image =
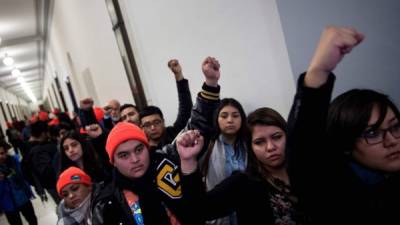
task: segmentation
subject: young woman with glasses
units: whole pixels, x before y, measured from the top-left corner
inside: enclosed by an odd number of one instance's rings
[[[289,172],[293,189],[297,194],[302,205],[314,224],[400,224],[398,213],[400,199],[400,114],[398,109],[392,101],[386,95],[370,90],[353,89],[339,96],[329,105],[335,77],[332,72],[342,58],[356,46],[363,41],[364,36],[353,29],[347,28],[327,27],[323,33],[314,56],[306,73],[299,77],[298,89],[289,120],[289,134],[291,138],[289,142]]]

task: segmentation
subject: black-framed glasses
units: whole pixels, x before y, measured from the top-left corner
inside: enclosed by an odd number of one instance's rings
[[[396,124],[389,127],[385,129],[378,129],[365,131],[361,136],[363,138],[364,138],[367,143],[372,145],[373,144],[377,144],[383,142],[384,139],[388,131],[391,135],[397,139],[398,138],[400,138],[400,123],[396,123]]]
[[[164,121],[157,119],[153,121],[146,122],[143,124],[142,125],[143,128],[148,129],[152,126],[157,127],[159,127],[162,123]]]

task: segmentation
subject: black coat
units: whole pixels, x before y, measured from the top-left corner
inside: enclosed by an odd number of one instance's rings
[[[93,210],[93,225],[100,224],[135,224],[131,210],[126,202],[123,192],[124,189],[129,190],[138,195],[143,217],[146,224],[169,224],[166,211],[163,207],[161,199],[162,195],[157,190],[157,188],[152,181],[151,176],[149,172],[143,177],[135,181],[131,181],[124,177],[119,172],[115,170],[112,182],[102,188],[101,192],[94,193]]]
[[[352,160],[344,155],[342,149],[333,149],[328,144],[325,130],[328,109],[335,78],[332,73],[326,84],[316,89],[303,87],[304,74],[299,78],[297,91],[289,119],[289,135],[288,142],[289,174],[292,186],[297,193],[299,200],[306,210],[308,215],[312,218],[313,224],[400,224],[399,210],[400,194],[400,180],[398,174],[392,174],[378,184],[372,185],[365,184],[354,172],[350,165]]]
[[[153,153],[151,157],[153,162],[144,176],[135,180],[129,180],[115,170],[112,182],[104,186],[93,194],[92,213],[92,221],[93,225],[108,224],[106,225],[136,224],[133,218],[131,210],[126,202],[123,192],[123,190],[129,190],[138,195],[143,218],[146,225],[171,225],[170,220],[167,214],[166,207],[175,215],[182,224],[197,224],[193,219],[194,217],[188,209],[187,205],[190,204],[190,200],[183,195],[176,196],[172,197],[166,190],[161,187],[156,179],[157,175],[163,174],[163,166],[159,167],[160,165],[164,165],[165,154]],[[201,185],[201,177],[199,173],[195,173],[187,176],[182,176],[179,172],[179,167],[170,160],[168,164],[175,168],[173,174],[180,177],[179,181],[176,185],[168,184],[172,189],[177,190],[181,188],[181,182],[185,182],[185,186],[196,186],[191,188],[195,188]]]
[[[179,102],[178,113],[177,117],[175,121],[172,126],[167,126],[164,131],[157,146],[152,146],[151,149],[159,149],[168,144],[172,143],[175,138],[178,134],[186,125],[191,115],[191,111],[193,106],[188,81],[187,79],[183,79],[177,82],[178,98]]]
[[[238,225],[255,224],[253,225],[262,224],[273,224],[273,219],[272,210],[269,201],[269,191],[271,187],[265,180],[257,178],[241,172],[237,172],[227,178],[207,193],[205,198],[198,201],[195,211],[197,211],[200,218],[200,220],[211,220],[226,216],[236,212]]]
[[[202,188],[201,178],[200,174],[196,173],[188,176],[181,176],[179,166],[180,160],[174,144],[169,144],[158,150],[150,150],[150,165],[146,173],[142,178],[134,180],[128,180],[116,171],[114,173],[112,182],[100,189],[94,194],[92,203],[93,225],[105,224],[109,225],[118,224],[135,224],[132,214],[123,195],[123,190],[127,189],[138,195],[144,221],[146,225],[153,225],[171,224],[165,210],[165,206],[174,213],[182,224],[189,224],[194,225],[198,223],[190,210],[191,194],[186,194],[185,190],[197,190]],[[212,129],[212,116],[219,103],[219,99],[213,100],[204,98],[199,94],[197,101],[191,112],[191,117],[185,129],[198,129],[205,139],[209,139],[210,130]],[[219,87],[209,87],[203,84],[203,89],[214,93],[218,96],[219,91]]]
[[[32,157],[32,161],[34,172],[38,177],[43,187],[47,189],[54,189],[56,186],[57,178],[56,174],[57,168],[56,170],[54,158],[57,153],[57,144],[52,142],[44,142],[34,146],[31,150]]]

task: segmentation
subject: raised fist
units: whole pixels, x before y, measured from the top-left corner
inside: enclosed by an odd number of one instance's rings
[[[189,130],[180,134],[177,138],[176,144],[178,152],[180,156],[181,160],[189,160],[196,159],[197,154],[199,153],[202,148],[204,143],[204,139],[203,138],[198,130]]]
[[[202,70],[204,75],[206,79],[206,84],[212,86],[216,86],[218,85],[218,81],[220,77],[220,66],[219,61],[212,57],[208,57],[203,61],[202,66]]]
[[[352,28],[348,28],[328,26],[322,33],[318,46],[315,52],[311,62],[307,71],[329,73],[334,70],[337,65],[341,61],[345,54],[349,53],[352,49],[363,41],[364,35],[360,33],[356,30]]]
[[[168,62],[168,66],[174,74],[177,74],[182,73],[182,69],[180,65],[178,60],[176,59],[172,59]]]
[[[102,134],[102,128],[97,124],[90,124],[92,125],[87,125],[85,128],[86,131],[89,136],[93,138],[96,138]]]
[[[92,108],[94,103],[92,98],[84,98],[86,99],[82,99],[80,102],[80,108],[84,110],[88,110],[88,109]]]

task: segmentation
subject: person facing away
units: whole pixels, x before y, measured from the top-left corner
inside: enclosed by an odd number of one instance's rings
[[[23,156],[23,145],[22,136],[20,132],[15,125],[16,125],[16,118],[14,117],[12,118],[13,122],[12,123],[8,122],[6,122],[7,127],[6,131],[6,135],[8,139],[8,141],[13,147],[15,153],[19,155],[20,151]]]
[[[13,156],[6,155],[8,148],[3,144],[0,148],[0,210],[4,212],[8,222],[11,225],[22,225],[22,222],[20,214],[21,213],[29,224],[30,225],[37,225],[37,219],[31,200],[34,196],[29,184],[25,179],[23,174],[21,168],[17,155]]]
[[[93,216],[93,224],[144,224],[148,225],[177,224],[199,224],[192,220],[192,215],[187,211],[188,201],[182,190],[182,183],[186,182],[189,189],[195,189],[201,186],[201,176],[197,172],[186,176],[184,171],[189,167],[196,158],[189,160],[189,165],[179,157],[175,144],[169,144],[158,150],[151,150],[147,137],[143,130],[131,123],[119,122],[111,131],[107,139],[106,149],[109,155],[110,161],[114,168],[112,181],[101,188],[94,194],[92,210]],[[218,82],[220,75],[216,59],[209,57],[202,64],[205,80],[202,91],[198,95],[196,104],[193,108],[189,122],[186,127],[183,135],[191,137],[191,145],[183,145],[182,148],[189,152],[193,147],[202,145],[203,139],[200,134],[207,136],[212,126],[212,115],[219,102],[219,87]],[[194,171],[190,168],[189,172]],[[200,182],[191,181],[199,180]]]
[[[41,121],[37,121],[31,125],[31,131],[30,146],[29,155],[26,155],[27,162],[25,164],[28,168],[23,170],[30,172],[34,181],[42,188],[46,189],[56,203],[58,203],[60,199],[56,192],[56,184],[57,178],[56,174],[57,168],[55,160],[58,150],[57,143],[50,139],[48,135],[48,127],[46,122]],[[41,191],[40,195],[44,195],[44,192]]]
[[[291,184],[287,170],[286,157],[287,126],[286,122],[280,114],[273,109],[264,107],[266,108],[260,108],[249,114],[247,121],[251,134],[251,147],[248,152],[248,166],[245,172],[235,172],[218,184],[212,189],[206,192],[200,188],[196,190],[192,189],[188,191],[191,196],[192,201],[191,210],[195,211],[196,216],[194,220],[204,221],[222,217],[236,212],[237,220],[237,224],[241,225],[250,224],[307,224],[308,220],[307,215],[305,215],[296,195],[292,190]]]
[[[336,224],[345,222],[351,224],[399,224],[398,207],[400,200],[400,137],[399,110],[391,100],[384,94],[369,89],[354,89],[341,94],[330,103],[335,77],[332,72],[346,54],[350,52],[363,41],[364,35],[352,28],[330,26],[323,31],[318,45],[306,73],[300,76],[298,83],[298,88],[289,119],[293,139],[289,163],[291,168],[293,185],[306,210],[312,218],[313,224]]]
[[[174,74],[177,86],[179,105],[177,118],[172,126],[165,126],[165,123],[162,111],[158,107],[154,106],[150,106],[146,107],[140,111],[139,115],[140,119],[140,123],[149,140],[150,146],[153,149],[158,149],[165,145],[170,143],[174,140],[176,136],[185,126],[187,122],[190,117],[190,113],[193,105],[192,101],[189,87],[188,80],[183,77],[182,69],[177,59],[173,59],[168,62],[168,66]]]
[[[57,207],[57,214],[58,218],[57,225],[90,225],[91,223],[90,209],[92,188],[92,182],[91,177],[82,170],[76,167],[71,166],[62,172],[59,177],[57,183],[57,191],[59,195],[62,200]]]
[[[223,98],[214,115],[214,122],[215,134],[208,147],[207,152],[200,161],[200,169],[204,177],[207,190],[210,190],[235,171],[245,171],[247,164],[247,156],[248,132],[246,124],[246,116],[242,106],[238,101],[232,98]],[[236,224],[236,217],[233,213],[231,216],[211,221],[207,221],[207,224],[227,224],[225,225]]]

